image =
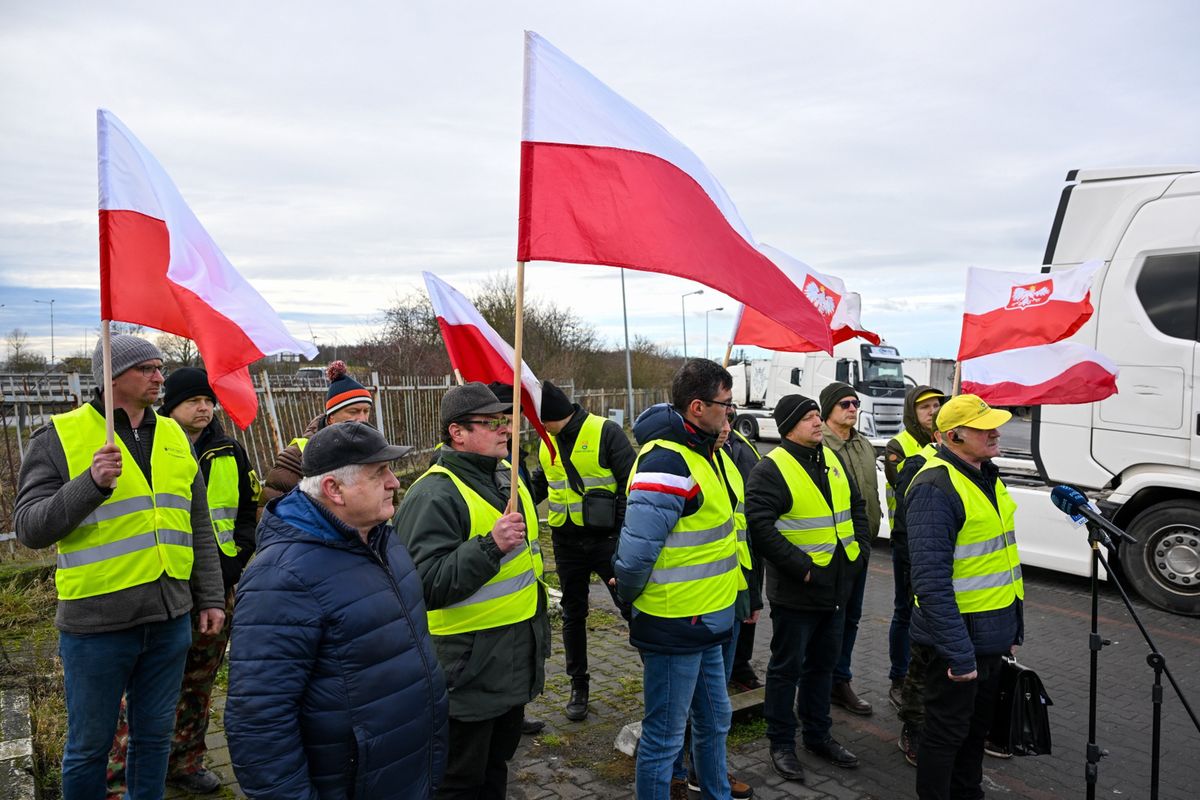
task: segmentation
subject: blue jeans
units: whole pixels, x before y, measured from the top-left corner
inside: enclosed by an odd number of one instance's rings
[[[833,682],[848,683],[852,678],[851,667],[852,653],[856,640],[861,617],[868,569],[864,560],[861,570],[852,585],[851,592],[845,603],[845,621],[839,658],[833,672]]]
[[[109,752],[113,742],[122,694],[126,694],[130,734],[126,767],[127,797],[133,800],[152,800],[163,797],[172,735],[186,656],[192,639],[189,614],[170,620],[140,625],[125,630],[96,634],[59,633],[59,651],[63,664],[68,727],[62,770],[62,794],[71,800],[104,800],[107,794],[106,772]]]
[[[690,712],[692,724],[692,758],[704,796],[718,799],[730,797],[725,749],[731,714],[731,708],[726,687],[725,648],[717,644],[697,653],[673,654],[643,651],[645,713],[636,764],[636,793],[639,800],[668,800],[674,762],[682,748]]]
[[[911,588],[911,567],[908,557],[906,544],[902,546],[893,540],[892,555],[894,586],[894,597],[893,612],[888,635],[890,664],[889,680],[894,681],[901,680],[907,675],[910,655],[910,644],[909,629],[913,604]]]
[[[740,629],[743,622],[735,615],[733,625],[732,636],[729,642],[722,647],[722,653],[724,661],[726,684],[731,679],[733,665],[736,655]],[[673,764],[673,778],[683,779],[687,778],[686,759],[689,737],[685,732],[685,739]]]

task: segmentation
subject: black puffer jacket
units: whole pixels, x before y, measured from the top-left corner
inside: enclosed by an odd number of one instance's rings
[[[966,674],[975,669],[975,655],[994,655],[1008,652],[1013,644],[1021,644],[1024,638],[1022,601],[1018,600],[1005,609],[965,614],[959,612],[953,588],[952,575],[955,543],[966,518],[963,504],[945,469],[928,469],[915,477],[904,499],[913,590],[920,603],[912,611],[910,634],[913,641],[934,647],[955,674]],[[966,463],[945,447],[940,447],[937,456],[951,464],[975,483],[996,506],[995,486],[999,470],[988,460],[978,470]]]
[[[756,555],[765,563],[767,597],[771,604],[801,610],[835,610],[846,602],[853,581],[864,566],[866,559],[861,557],[851,563],[839,542],[830,565],[815,568],[810,557],[786,539],[775,527],[776,521],[792,507],[792,493],[772,458],[764,458],[752,469],[746,490],[746,511],[749,535]],[[805,447],[785,439],[781,444],[785,451],[794,456],[816,485],[829,505],[831,496],[823,448]],[[856,538],[863,552],[868,552],[870,544],[866,505],[852,476],[845,472],[850,488],[852,521]],[[804,581],[811,570],[812,578]]]

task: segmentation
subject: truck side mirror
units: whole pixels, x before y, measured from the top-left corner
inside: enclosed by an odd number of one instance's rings
[[[851,383],[850,368],[850,360],[842,358],[837,361],[835,369],[835,380],[844,383]]]

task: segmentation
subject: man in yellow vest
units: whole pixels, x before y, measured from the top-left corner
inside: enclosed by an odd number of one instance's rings
[[[726,412],[732,405],[732,379],[728,371],[706,358],[687,361],[672,380],[672,403],[649,407],[637,420],[633,430],[641,447],[629,488],[627,510],[614,562],[619,597],[632,605],[630,641],[643,655],[645,713],[637,756],[636,779],[637,797],[665,797],[687,791],[687,775],[675,773],[690,710],[692,726],[692,761],[703,796],[725,800],[732,796],[725,752],[731,709],[727,692],[724,648],[733,636],[736,597],[742,578],[735,517],[737,499],[727,472],[737,470],[716,452],[717,436],[728,427]]]
[[[445,777],[437,798],[505,797],[509,762],[519,745],[524,706],[544,690],[544,660],[549,656],[550,644],[536,508],[523,480],[513,493],[507,456],[512,403],[501,402],[485,384],[473,382],[447,390],[440,405],[442,440],[437,462],[409,488],[395,517],[395,530],[410,552],[422,582],[434,648],[444,670],[450,698],[449,753]]]
[[[63,760],[63,797],[104,798],[107,757],[113,741],[122,695],[128,692],[130,721],[129,797],[162,798],[184,664],[192,636],[189,612],[197,608],[199,632],[212,636],[223,629],[225,601],[218,558],[204,486],[187,436],[175,421],[155,415],[151,408],[162,386],[162,355],[153,344],[132,335],[115,335],[111,341],[116,443],[106,444],[103,400],[99,397],[75,410],[55,417],[33,436],[22,468],[14,516],[18,539],[32,549],[57,545],[56,587],[59,599],[56,620],[65,679],[68,731]],[[93,375],[103,387],[101,346],[93,353]]]
[[[772,624],[771,657],[767,668],[764,708],[772,765],[787,780],[804,782],[804,771],[796,753],[796,733],[799,726],[806,750],[843,769],[858,767],[858,758],[832,737],[831,688],[845,624],[845,605],[857,576],[865,566],[864,549],[869,545],[866,506],[852,476],[833,451],[823,445],[821,413],[816,401],[798,394],[781,397],[773,413],[782,441],[752,471],[746,490],[746,516],[755,555],[763,560]]]
[[[548,493],[548,517],[562,597],[562,634],[567,675],[571,678],[571,694],[564,712],[569,720],[581,721],[588,715],[589,680],[586,629],[591,574],[596,573],[603,580],[623,616],[629,615],[617,600],[615,588],[607,584],[613,576],[612,560],[624,511],[626,488],[636,455],[623,429],[613,421],[587,412],[550,381],[543,382],[541,418],[556,450],[554,457],[544,441],[539,450],[540,469],[531,478],[535,487],[545,483]]]
[[[919,798],[982,798],[982,762],[985,738],[991,723],[1003,656],[1023,642],[1023,583],[1014,530],[1015,506],[991,460],[1000,454],[998,428],[1011,418],[1010,412],[991,408],[976,395],[960,395],[949,400],[939,411],[937,425],[945,440],[917,474],[904,497],[915,603],[910,624],[913,660],[922,659],[929,664],[923,692],[925,715],[919,746],[916,784]]]
[[[184,367],[172,370],[164,383],[164,397],[157,414],[177,421],[192,444],[206,485],[207,500],[219,550],[226,599],[224,628],[217,634],[201,635],[194,625],[192,645],[188,652],[179,700],[168,770],[168,782],[195,794],[214,793],[221,785],[220,775],[204,767],[212,688],[223,660],[232,624],[233,589],[255,548],[258,480],[243,446],[225,433],[220,421],[214,418],[216,397],[204,369]],[[109,763],[109,794],[124,792],[128,733],[126,716],[123,712]]]

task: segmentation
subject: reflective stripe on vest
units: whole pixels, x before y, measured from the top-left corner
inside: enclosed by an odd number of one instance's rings
[[[207,497],[211,520],[218,545],[223,553],[231,557],[237,557],[238,548],[234,541],[233,536],[239,503],[239,479],[236,459],[231,453],[212,457],[207,484]]]
[[[638,456],[638,461],[656,446],[679,453],[699,486],[701,505],[695,513],[680,517],[668,535],[655,563],[647,584],[633,605],[640,611],[664,618],[692,617],[728,608],[735,600],[741,577],[734,509],[729,490],[714,464],[684,445],[664,440],[653,440],[643,447]],[[631,475],[637,472],[636,463]]]
[[[486,583],[468,597],[444,607],[427,611],[430,633],[434,635],[450,635],[504,626],[531,618],[536,613],[538,604],[538,585],[543,573],[543,560],[538,539],[538,519],[535,505],[522,481],[519,485],[519,495],[526,524],[527,541],[502,557],[498,572]],[[433,474],[445,474],[459,492],[467,506],[470,517],[469,537],[487,535],[503,514],[447,468],[434,464],[417,481]]]
[[[583,526],[582,505],[582,496],[572,489],[562,462],[562,451],[553,435],[548,434],[558,457],[551,461],[549,448],[546,442],[542,442],[539,452],[539,460],[548,483],[548,511],[547,522],[552,527],[562,527],[569,521],[576,525]],[[600,466],[599,461],[601,436],[605,418],[589,413],[583,420],[570,454],[570,459],[581,479],[585,493],[594,489],[606,489],[615,493],[618,489],[615,475],[611,470]]]
[[[906,460],[922,450],[916,439],[906,430],[902,430],[893,440],[899,444],[903,452],[904,457],[895,462],[895,473],[897,478]],[[895,488],[892,482],[888,482],[885,491],[889,520],[894,520],[895,508]]]
[[[175,579],[188,580],[192,570],[191,491],[197,468],[190,444],[181,427],[168,417],[156,418],[150,461],[154,491],[120,437],[115,438],[122,455],[123,471],[111,496],[58,543],[56,586],[59,599],[70,600],[106,594],[157,580],[164,573]],[[90,468],[94,452],[106,443],[105,418],[89,404],[52,418],[66,457],[69,475],[72,480]]]
[[[736,505],[734,509],[734,521],[737,543],[737,551],[739,564],[742,570],[748,570],[752,568],[751,557],[747,536],[747,523],[745,513],[745,492],[743,479],[732,458],[721,448],[718,452],[731,488],[736,499]],[[747,589],[748,585],[744,572],[739,569],[738,591]]]
[[[860,549],[854,535],[850,506],[850,488],[846,470],[834,452],[827,447],[822,447],[827,468],[833,507],[829,505],[808,473],[793,456],[782,447],[777,447],[766,456],[775,462],[792,496],[792,506],[776,521],[775,526],[787,540],[809,555],[816,567],[825,567],[829,565],[840,541],[848,559],[853,562],[859,557]]]
[[[928,459],[917,475],[932,469],[945,469],[963,504],[966,519],[956,538],[952,574],[953,588],[960,613],[975,613],[1006,608],[1016,599],[1024,599],[1023,582],[1014,526],[1016,505],[999,477],[995,483],[996,503],[995,507],[977,484],[948,462],[934,455]]]

